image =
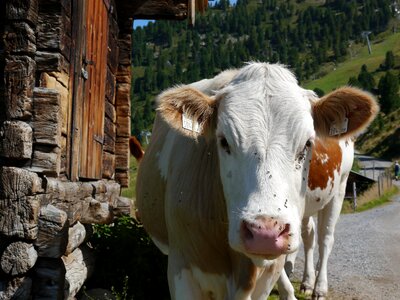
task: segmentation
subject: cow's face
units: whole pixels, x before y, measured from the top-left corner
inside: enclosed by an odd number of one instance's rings
[[[210,97],[191,87],[181,87],[166,91],[160,97],[159,111],[170,125],[181,132],[194,138],[200,134],[206,135],[210,142],[217,143],[220,166],[220,175],[223,186],[229,223],[229,244],[235,250],[241,252],[258,262],[294,251],[298,248],[301,230],[300,225],[304,210],[304,201],[312,143],[316,135],[325,136],[339,128],[346,118],[347,126],[340,134],[345,136],[353,133],[370,122],[377,110],[374,100],[366,94],[354,89],[338,90],[317,102],[313,93],[300,88],[292,74],[281,66],[255,63],[242,68],[214,97]]]

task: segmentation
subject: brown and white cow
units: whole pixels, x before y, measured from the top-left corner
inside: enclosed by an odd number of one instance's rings
[[[283,269],[286,254],[296,251],[299,247],[309,164],[311,157],[311,148],[316,136],[325,137],[332,133],[343,137],[353,134],[368,124],[374,116],[376,104],[369,95],[356,89],[346,88],[334,92],[318,100],[313,92],[301,88],[290,71],[281,66],[264,63],[250,63],[241,69],[224,72],[212,79],[208,79],[189,85],[175,87],[164,92],[158,98],[158,109],[151,140],[139,168],[137,183],[137,204],[142,221],[151,238],[164,254],[168,254],[168,280],[172,299],[266,299]],[[343,126],[345,118],[348,126]]]
[[[345,194],[347,180],[352,167],[354,155],[354,143],[352,139],[336,140],[328,139],[322,140],[316,139],[313,147],[309,175],[306,197],[304,216],[302,223],[302,236],[304,245],[305,261],[301,290],[307,295],[313,295],[313,299],[325,299],[328,291],[327,268],[328,259],[332,249],[334,241],[334,230],[340,214]],[[295,299],[293,288],[284,273],[279,281],[279,289],[281,298],[288,299]],[[317,231],[318,235],[319,257],[316,271],[314,267],[315,227],[313,216],[318,215],[318,223]],[[287,262],[285,266],[286,272],[290,275],[293,270],[296,253],[292,255],[288,255]]]
[[[143,157],[144,153],[144,151],[139,141],[135,136],[131,136],[129,139],[129,145],[130,153],[134,156],[138,163],[140,162]]]

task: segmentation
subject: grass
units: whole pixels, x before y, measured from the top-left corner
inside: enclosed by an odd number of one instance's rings
[[[298,300],[305,300],[310,299],[310,297],[306,297],[303,293],[300,293],[300,287],[301,283],[300,281],[292,280],[291,281],[291,282],[295,290],[295,295]],[[267,299],[268,300],[279,300],[279,294],[276,286],[271,292],[271,293]]]
[[[395,33],[387,36],[386,35],[384,40],[379,35],[372,43],[372,54],[368,54],[368,49],[366,45],[361,47],[354,45],[351,47],[352,57],[343,62],[336,65],[330,64],[325,71],[327,74],[321,78],[305,83],[305,87],[309,89],[320,88],[326,93],[340,86],[346,85],[350,77],[358,74],[363,64],[367,65],[369,71],[375,71],[384,60],[386,52],[390,50],[393,51],[394,55],[400,55],[400,33]]]
[[[379,197],[376,196],[378,192],[377,189],[379,188],[375,185],[368,190],[362,195],[361,195],[357,201],[358,205],[355,212],[360,212],[368,210],[387,203],[391,201],[390,199],[395,195],[399,193],[399,188],[393,185],[392,187],[385,191],[383,195]],[[342,213],[354,213],[352,206],[351,201],[344,201],[342,208]]]
[[[123,188],[122,191],[122,196],[129,198],[134,200],[136,197],[136,188],[137,168],[137,162],[136,160],[132,155],[130,159],[129,179],[129,184],[128,188]]]

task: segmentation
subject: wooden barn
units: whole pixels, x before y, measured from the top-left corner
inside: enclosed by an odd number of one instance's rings
[[[204,0],[26,0],[1,0],[0,6],[0,299],[73,299],[90,273],[93,262],[85,242],[90,238],[91,223],[111,223],[115,216],[130,212],[130,202],[120,196],[121,187],[127,186],[129,161],[128,142],[130,134],[131,46],[132,20],[136,18],[157,19],[188,19],[194,23],[194,10],[204,10],[207,4]]]

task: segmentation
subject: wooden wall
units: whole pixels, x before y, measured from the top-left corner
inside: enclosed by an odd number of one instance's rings
[[[83,284],[93,265],[89,250],[85,245],[92,223],[110,223],[116,215],[130,213],[130,201],[120,196],[121,187],[128,184],[130,117],[130,28],[119,28],[114,0],[7,0],[0,3],[0,48],[0,233],[2,240],[0,247],[0,286],[4,287],[0,292],[0,300],[15,297],[20,299],[37,298],[61,299],[73,297]],[[94,9],[97,13],[101,6],[89,8],[96,3],[101,3],[103,18],[107,15],[108,23],[103,22],[93,41],[102,50],[103,64],[98,64],[94,56],[82,57],[90,52],[86,40],[92,21],[83,26],[81,21],[86,10]],[[91,77],[97,79],[93,81],[85,79],[82,71],[83,63]],[[91,65],[91,61],[96,61],[97,65]]]

